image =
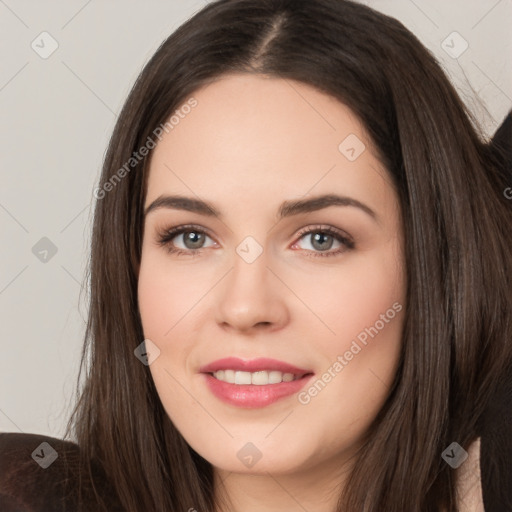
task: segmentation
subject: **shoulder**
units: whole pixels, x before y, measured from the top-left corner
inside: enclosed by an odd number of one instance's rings
[[[80,451],[78,445],[72,442],[38,434],[12,433],[0,433],[0,509],[4,512],[41,512],[77,510],[79,494],[87,510],[100,510],[94,488],[109,506],[109,510],[122,510],[119,506],[112,502],[113,491],[107,488],[100,468],[96,465],[92,475],[87,475],[80,461]]]

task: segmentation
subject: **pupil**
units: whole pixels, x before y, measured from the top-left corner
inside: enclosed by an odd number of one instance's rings
[[[192,248],[196,248],[195,245],[201,245],[203,235],[195,232],[188,232],[187,236],[185,238],[186,244],[185,242],[186,246],[189,241],[192,245],[191,249]]]
[[[320,247],[316,248],[323,249],[327,249],[331,248],[332,244],[332,239],[331,235],[328,235],[320,233],[316,233],[313,237],[313,246],[315,246],[315,243],[320,242]],[[327,247],[323,246],[322,248],[322,244],[325,243],[326,238],[331,238],[330,242],[331,242]]]

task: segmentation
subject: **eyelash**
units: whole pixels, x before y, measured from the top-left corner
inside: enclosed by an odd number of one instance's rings
[[[209,236],[208,232],[195,225],[185,225],[166,230],[158,234],[158,244],[166,249],[170,253],[180,256],[182,255],[192,257],[199,256],[205,248],[185,250],[173,247],[170,243],[172,239],[181,234],[188,232],[192,232],[202,234]],[[332,236],[338,241],[342,243],[345,247],[330,252],[312,251],[308,251],[314,253],[307,256],[320,257],[335,256],[350,250],[354,249],[355,245],[353,241],[333,228],[321,226],[314,226],[300,231],[297,236],[299,240],[308,234],[315,233],[320,233]]]

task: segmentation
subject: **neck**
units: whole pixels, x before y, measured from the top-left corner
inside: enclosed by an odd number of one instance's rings
[[[274,512],[278,510],[285,510],[289,512],[303,512],[313,510],[317,512],[336,512],[337,504],[348,474],[349,463],[341,463],[338,458],[330,461],[324,461],[319,465],[304,470],[291,473],[264,472],[260,474],[250,473],[237,473],[215,468],[214,473],[215,494],[218,505],[217,512]]]

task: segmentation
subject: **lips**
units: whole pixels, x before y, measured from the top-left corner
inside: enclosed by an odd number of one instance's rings
[[[228,404],[244,408],[257,408],[269,405],[283,398],[288,397],[298,392],[310,379],[313,375],[312,371],[300,368],[278,360],[261,358],[248,361],[237,358],[231,357],[218,360],[200,368],[200,372],[204,375],[205,382],[210,391],[218,398]]]

